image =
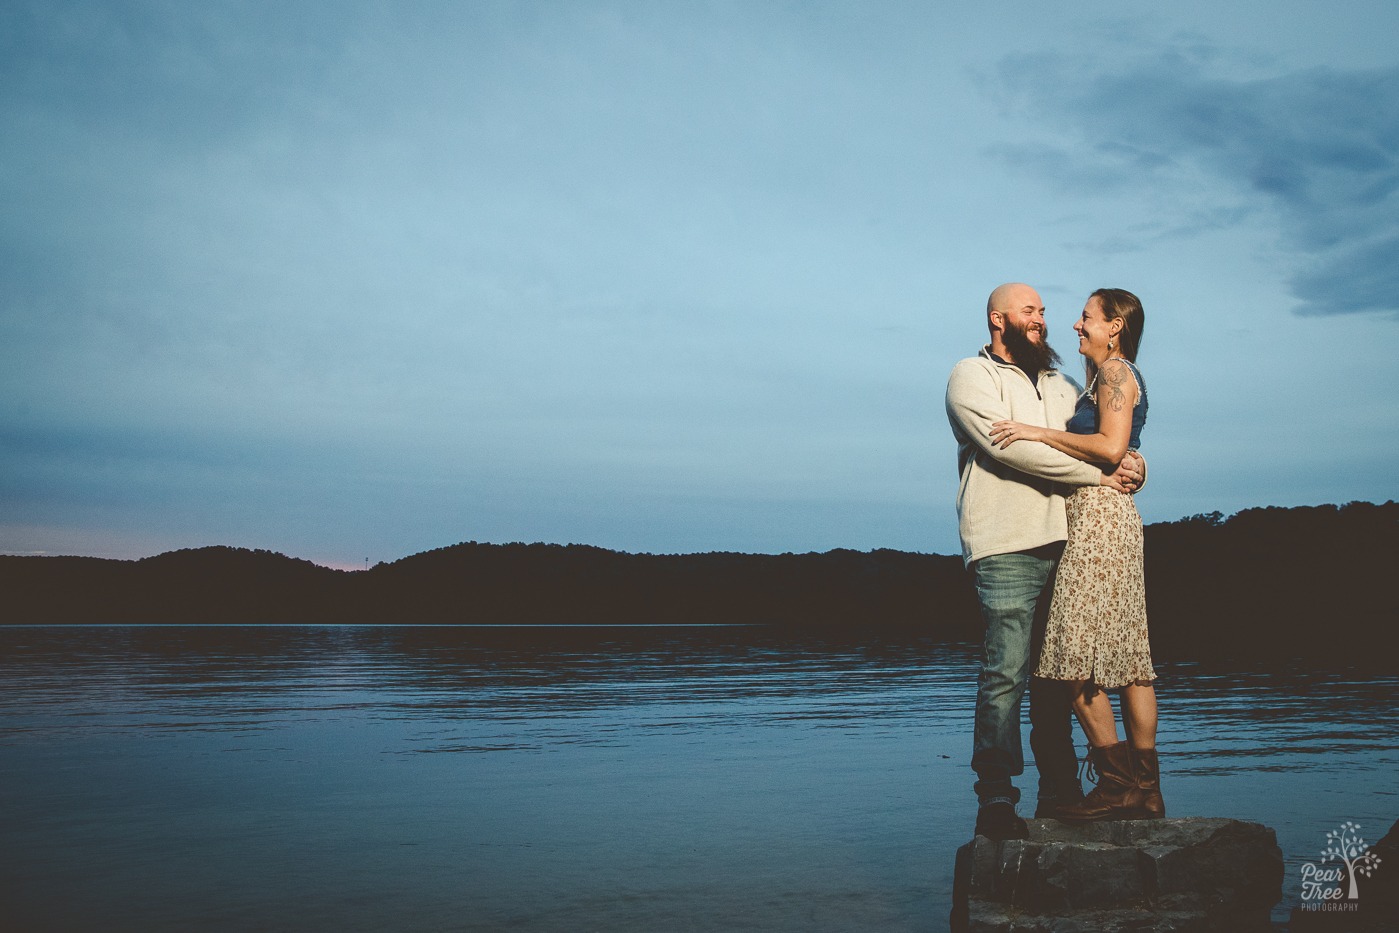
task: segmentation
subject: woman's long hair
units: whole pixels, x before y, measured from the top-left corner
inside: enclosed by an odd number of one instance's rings
[[[1099,299],[1104,318],[1110,322],[1121,318],[1124,323],[1116,338],[1122,357],[1135,364],[1144,328],[1144,310],[1139,298],[1129,291],[1115,288],[1102,288],[1093,292],[1089,297]],[[1097,365],[1085,356],[1085,384],[1091,386],[1097,374]]]

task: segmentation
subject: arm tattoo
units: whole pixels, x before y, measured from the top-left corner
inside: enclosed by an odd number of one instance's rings
[[[1114,411],[1121,411],[1125,403],[1125,397],[1123,389],[1127,375],[1125,366],[1119,364],[1110,367],[1103,371],[1103,380],[1109,391],[1107,405]]]

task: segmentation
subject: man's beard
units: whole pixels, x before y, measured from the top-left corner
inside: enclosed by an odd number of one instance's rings
[[[1037,372],[1058,367],[1061,358],[1049,345],[1043,331],[1039,343],[1031,342],[1026,331],[1007,320],[1007,325],[1003,333],[1003,342],[1017,366],[1032,372]]]

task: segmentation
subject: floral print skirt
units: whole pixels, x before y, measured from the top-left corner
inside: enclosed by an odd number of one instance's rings
[[[1091,680],[1100,688],[1110,689],[1134,683],[1146,684],[1155,678],[1150,656],[1145,599],[1142,522],[1132,497],[1104,486],[1078,488],[1067,500],[1068,538],[1059,563],[1043,645],[1035,676],[1061,680]]]

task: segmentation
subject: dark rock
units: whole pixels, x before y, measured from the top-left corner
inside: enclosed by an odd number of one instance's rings
[[[1127,930],[1159,933],[1268,929],[1270,909],[1280,897],[1284,863],[1273,830],[1259,824],[1226,819],[1177,819],[1105,822],[1073,826],[1051,820],[1029,821],[1029,839],[997,842],[980,836],[957,851],[953,930],[1064,933]]]

